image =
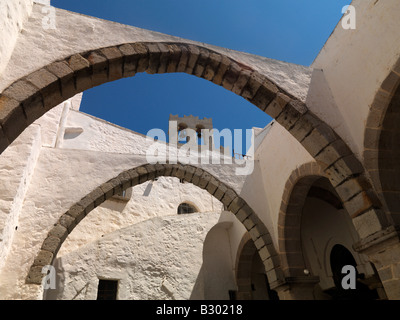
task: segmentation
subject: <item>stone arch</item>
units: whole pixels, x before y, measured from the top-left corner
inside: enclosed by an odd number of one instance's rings
[[[104,183],[83,198],[62,215],[47,235],[31,266],[26,279],[26,283],[40,285],[44,276],[41,272],[44,266],[51,265],[61,246],[69,234],[82,219],[92,210],[108,199],[126,189],[156,178],[162,176],[169,176],[178,178],[206,190],[228,208],[245,227],[252,239],[264,264],[266,273],[272,283],[281,281],[281,274],[279,270],[279,258],[272,243],[271,237],[266,227],[246,202],[231,188],[203,169],[189,165],[173,164],[147,164],[123,172],[116,177]]]
[[[251,274],[250,276],[251,268],[247,266],[250,264],[253,257],[256,251],[255,247],[250,245],[251,237],[247,232],[243,237],[238,247],[235,265],[236,274],[235,275],[236,280],[238,289],[237,292],[237,300],[251,300]]]
[[[0,96],[0,152],[4,151],[26,127],[50,109],[76,94],[98,85],[134,75],[140,72],[146,72],[150,74],[161,73],[183,72],[206,79],[231,91],[247,100],[269,115],[289,131],[320,164],[335,188],[344,183],[351,186],[344,191],[349,203],[348,210],[352,217],[360,216],[368,212],[375,215],[380,224],[386,225],[385,217],[371,210],[378,206],[371,185],[360,185],[359,178],[363,176],[364,170],[363,166],[353,153],[333,129],[311,112],[304,103],[260,73],[247,65],[206,47],[189,43],[159,42],[134,42],[77,53],[62,60],[54,62],[16,81],[3,91]]]
[[[400,147],[399,143],[400,139],[400,131],[399,127],[400,115],[400,57],[395,65],[391,69],[379,88],[371,105],[366,124],[364,136],[364,159],[365,167],[371,179],[378,196],[382,203],[384,209],[395,225],[400,224]]]
[[[277,296],[276,292],[271,289],[265,275],[260,273],[259,262],[261,261],[257,255],[257,249],[254,244],[249,233],[245,233],[240,242],[237,251],[235,265],[235,278],[237,287],[236,298],[238,300],[246,300],[261,299],[276,300]],[[254,296],[254,289],[258,291],[261,289],[261,296],[259,293]]]
[[[318,164],[314,162],[304,164],[295,170],[294,170],[287,181],[280,209],[278,224],[278,243],[281,261],[281,268],[285,278],[289,282],[303,281],[307,279],[312,287],[320,281],[320,277],[311,272],[305,276],[304,270],[312,270],[312,264],[304,246],[304,224],[303,216],[307,213],[304,209],[308,199],[315,198],[323,202],[335,211],[335,214],[344,209],[343,203],[336,191],[331,185]],[[333,245],[339,244],[351,249],[351,244],[356,245],[351,241],[357,241],[355,233],[347,239],[330,235],[322,251],[321,262],[320,269],[330,277],[333,273],[326,269],[330,266],[329,256]],[[362,266],[363,270],[368,270],[369,282],[376,277],[375,271],[370,269],[369,263],[365,261],[359,256],[354,256],[358,266]],[[346,225],[343,219],[340,230],[346,230]],[[378,280],[374,285],[382,286]],[[353,253],[356,254],[357,250],[353,248]],[[314,246],[314,251],[318,250]],[[324,280],[326,285],[326,275]],[[308,217],[308,224],[310,221]]]
[[[293,171],[286,183],[284,193],[282,199],[278,222],[278,242],[281,261],[281,267],[285,277],[290,278],[288,277],[304,276],[304,271],[307,267],[303,254],[301,246],[301,228],[300,223],[302,211],[306,198],[311,186],[315,181],[324,176],[323,172],[318,164],[314,162],[303,164],[303,165]]]

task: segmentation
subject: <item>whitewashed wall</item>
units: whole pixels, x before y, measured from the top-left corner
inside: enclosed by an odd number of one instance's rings
[[[21,31],[24,23],[29,16],[32,10],[33,0],[23,0],[19,1],[11,0],[0,0],[0,74],[5,68],[10,58],[17,40],[18,35]]]
[[[96,299],[97,293],[98,279],[106,279],[119,280],[118,299],[129,299],[133,300],[144,299],[190,299],[191,296],[202,295],[202,292],[192,292],[195,290],[203,291],[204,286],[198,283],[203,280],[198,278],[203,262],[203,243],[209,230],[219,221],[220,213],[193,213],[195,214],[154,218],[113,232],[71,253],[58,258],[55,262],[57,270],[57,290],[47,290],[46,299],[61,299],[72,300]],[[213,283],[217,287],[219,283]]]
[[[194,205],[201,212],[221,212],[223,209],[223,205],[206,191],[188,183],[180,183],[179,179],[170,177],[160,177],[157,181],[151,182],[147,182],[132,188],[132,195],[129,201],[125,202],[118,200],[108,200],[88,214],[71,233],[63,244],[57,256],[62,256],[75,250],[86,244],[96,240],[104,235],[114,231],[152,218],[176,215],[179,204],[186,202]]]
[[[378,89],[399,57],[400,47],[400,18],[400,8],[398,0],[355,0],[351,3],[356,9],[356,29],[344,29],[340,22],[312,65],[313,68],[322,69],[326,83],[330,89],[333,100],[325,95],[319,98],[315,97],[309,97],[312,101],[308,105],[313,111],[336,130],[349,145],[358,157],[362,159],[365,125],[370,106]],[[314,74],[311,81],[311,85],[314,89],[313,94],[320,95],[322,82],[319,74]],[[331,110],[336,110],[335,116]]]

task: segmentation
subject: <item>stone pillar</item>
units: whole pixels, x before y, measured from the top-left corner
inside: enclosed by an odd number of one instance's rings
[[[289,277],[285,279],[285,283],[277,287],[273,288],[278,294],[280,300],[315,300],[314,292],[316,284],[320,283],[319,277],[313,276],[306,276],[302,277]]]
[[[386,293],[387,298],[390,300],[400,300],[400,227],[392,226],[361,240],[354,246],[356,251],[367,255],[376,268]]]

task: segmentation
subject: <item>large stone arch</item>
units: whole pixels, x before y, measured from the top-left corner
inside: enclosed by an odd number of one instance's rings
[[[286,278],[304,276],[304,272],[306,265],[301,246],[301,227],[300,223],[302,210],[308,193],[312,184],[317,180],[323,176],[322,170],[314,161],[303,165],[293,171],[286,183],[284,193],[282,198],[278,221],[278,239],[281,262],[281,268]]]
[[[366,125],[364,139],[364,159],[366,169],[372,181],[374,187],[379,197],[383,204],[383,208],[393,221],[395,225],[400,225],[400,147],[399,143],[400,139],[400,131],[399,127],[400,115],[400,58],[391,69],[379,88],[371,105]]]
[[[305,220],[305,216],[310,213],[310,202],[306,203],[315,197],[315,201],[320,201],[319,205],[314,202],[312,207],[319,207],[321,203],[325,203],[325,211],[328,207],[335,211],[335,220],[329,220],[331,224],[324,227],[331,229],[333,223],[337,223],[339,226],[334,233],[327,237],[331,237],[324,248],[324,254],[318,264],[322,263],[323,267],[320,266],[320,271],[326,270],[324,262],[329,261],[327,254],[331,251],[333,243],[345,243],[356,252],[359,239],[355,230],[348,229],[348,224],[344,222],[343,217],[347,217],[347,214],[343,211],[344,207],[343,202],[318,164],[314,162],[308,162],[293,171],[286,183],[278,219],[278,245],[282,270],[287,284],[292,287],[289,295],[291,299],[311,299],[315,298],[314,286],[321,280],[317,274],[310,272],[315,266],[315,261],[313,266],[307,253],[305,245],[305,235],[309,236],[310,230],[305,228],[305,223],[310,228],[310,216]],[[368,276],[370,280],[377,275],[372,274],[369,266],[370,258],[368,263],[365,256],[363,260],[359,259],[358,261],[363,268],[368,268]],[[348,230],[341,235],[347,238],[342,238],[336,236],[344,230]],[[336,216],[340,211],[343,214],[342,218]],[[313,244],[313,253],[317,250]],[[325,276],[324,285],[326,288],[326,274]],[[310,273],[304,273],[307,269]],[[319,215],[324,212],[320,210]],[[377,284],[382,285],[379,280]]]
[[[344,200],[347,209],[352,218],[363,220],[362,216],[366,213],[377,221],[377,227],[371,230],[362,221],[357,224],[362,236],[367,236],[387,226],[386,217],[378,209],[380,204],[371,185],[364,178],[364,167],[345,143],[330,127],[311,112],[304,103],[259,72],[244,63],[201,45],[179,42],[134,42],[77,53],[58,61],[53,62],[16,81],[4,90],[0,96],[0,152],[4,151],[11,142],[30,124],[50,109],[76,94],[95,86],[122,78],[133,76],[139,72],[146,72],[150,74],[161,73],[183,72],[203,78],[237,94],[250,102],[272,117],[291,133],[318,162],[327,176]]]
[[[252,284],[252,275],[254,258],[257,253],[257,249],[255,246],[249,233],[245,233],[242,238],[239,244],[237,251],[235,265],[235,276],[237,287],[236,300],[250,300],[254,299],[252,292],[253,291]],[[268,299],[273,300],[275,299],[274,291],[273,293],[268,286],[266,289],[268,292]]]
[[[269,231],[250,207],[234,190],[203,169],[189,165],[173,164],[147,164],[123,172],[116,177],[102,184],[76,203],[66,212],[60,218],[47,235],[41,246],[40,250],[36,255],[26,278],[26,283],[40,285],[44,276],[42,270],[44,266],[51,265],[62,244],[75,227],[89,212],[114,195],[118,194],[122,191],[160,176],[167,176],[176,177],[206,190],[225,205],[227,209],[235,215],[240,222],[244,225],[256,247],[265,267],[265,271],[271,283],[278,283],[282,281],[282,275],[279,268],[279,257],[275,251]]]

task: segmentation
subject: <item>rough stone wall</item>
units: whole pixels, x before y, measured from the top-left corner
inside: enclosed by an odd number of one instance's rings
[[[57,259],[55,263],[57,270],[57,290],[48,290],[47,299],[81,300],[96,299],[97,295],[98,278],[119,280],[118,299],[161,299],[190,299],[196,284],[196,290],[200,290],[202,286],[198,284],[198,276],[202,266],[202,259],[203,243],[209,230],[217,223],[220,215],[216,213],[193,213],[195,214],[154,218],[114,232],[71,253]]]
[[[72,232],[63,244],[58,254],[59,257],[78,249],[78,248],[116,230],[159,216],[160,217],[176,215],[179,204],[187,202],[195,205],[199,212],[220,212],[224,209],[222,203],[213,197],[205,190],[199,188],[191,184],[184,183],[180,183],[179,179],[170,177],[160,177],[157,181],[151,182],[147,182],[132,188],[132,195],[129,201],[125,202],[120,200],[108,200],[88,214]]]
[[[24,23],[31,13],[33,2],[32,0],[0,0],[0,74],[5,68],[10,58],[17,40],[18,35],[22,29]]]

